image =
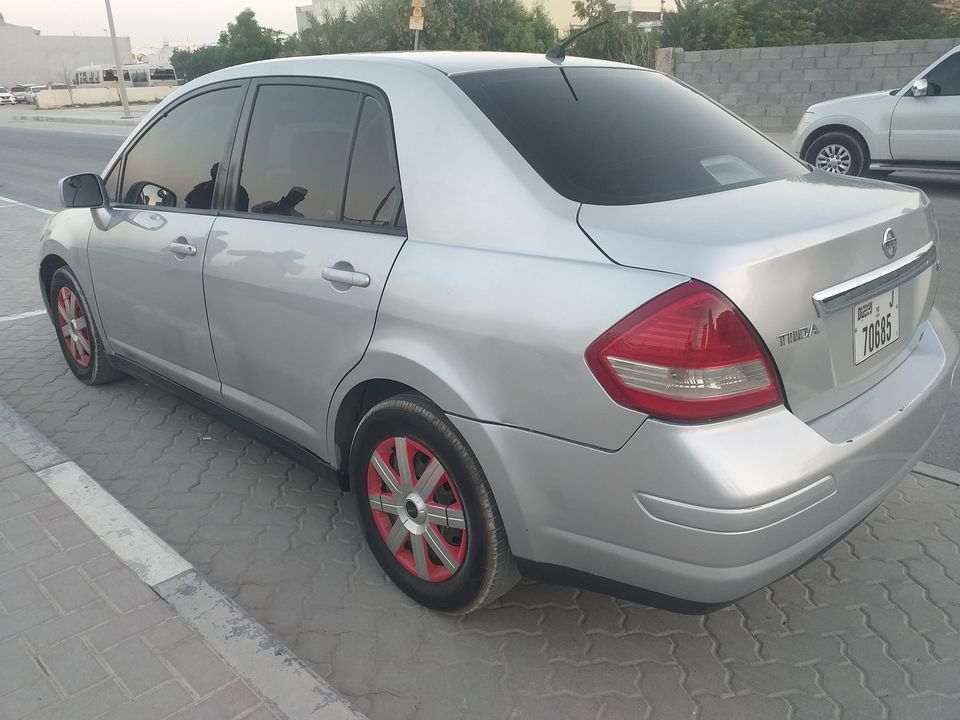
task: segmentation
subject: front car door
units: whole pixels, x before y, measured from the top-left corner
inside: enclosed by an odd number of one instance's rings
[[[225,179],[219,168],[226,168],[245,88],[236,83],[209,87],[167,110],[131,145],[107,179],[108,189],[116,203],[109,209],[97,210],[87,248],[103,330],[113,351],[198,392],[219,397],[219,383],[205,310],[202,268],[208,237],[216,216],[217,198]]]
[[[923,76],[929,83],[929,96],[913,97],[909,91],[900,100],[894,112],[891,128],[891,151],[893,159],[899,161],[947,162],[952,163],[960,162],[960,48],[946,57],[937,65]]]
[[[326,459],[326,420],[329,403],[339,382],[361,358],[370,339],[385,282],[406,235],[401,225],[402,201],[387,99],[372,88],[330,81],[272,79],[259,82],[251,91],[233,154],[227,202],[211,233],[204,269],[207,307],[224,400],[235,409]]]

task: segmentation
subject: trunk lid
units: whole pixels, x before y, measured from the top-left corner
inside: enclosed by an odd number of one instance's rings
[[[751,321],[769,349],[781,375],[790,409],[804,421],[811,421],[860,395],[898,366],[920,339],[918,329],[930,314],[939,274],[933,264],[940,247],[937,228],[927,197],[917,190],[864,179],[834,178],[822,173],[811,173],[801,177],[677,200],[630,206],[583,205],[578,218],[583,231],[617,264],[680,274],[707,282],[726,294]],[[890,299],[893,286],[899,289],[899,338],[857,364],[854,347],[855,314],[868,315],[867,301],[885,294]],[[896,254],[890,259],[882,247],[890,229],[897,238]]]

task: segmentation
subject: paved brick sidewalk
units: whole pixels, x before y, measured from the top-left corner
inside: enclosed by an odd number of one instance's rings
[[[350,498],[283,456],[158,389],[130,380],[94,389],[78,384],[64,367],[46,317],[0,325],[0,394],[210,579],[283,640],[374,720],[436,719],[611,720],[680,718],[754,720],[845,718],[855,720],[958,720],[960,705],[960,487],[912,475],[869,520],[823,557],[774,585],[710,616],[681,616],[569,588],[525,583],[490,608],[462,619],[437,615],[412,604],[385,579],[361,541]]]
[[[0,720],[17,720],[21,718],[79,720],[98,717],[131,720],[157,720],[161,718],[227,720],[265,720],[278,717],[162,600],[130,570],[54,495],[40,479],[0,444]]]

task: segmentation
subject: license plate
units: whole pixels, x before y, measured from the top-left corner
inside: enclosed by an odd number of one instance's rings
[[[900,335],[899,288],[895,289],[868,301],[856,305],[853,309],[854,331],[854,353],[855,365],[858,365],[898,340]]]

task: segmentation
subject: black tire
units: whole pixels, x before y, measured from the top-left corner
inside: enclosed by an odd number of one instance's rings
[[[380,402],[366,413],[356,431],[350,453],[350,479],[360,518],[369,547],[385,572],[402,591],[419,603],[434,610],[459,614],[469,613],[493,601],[512,587],[519,578],[493,493],[477,460],[464,439],[439,408],[421,396],[412,393],[399,395]],[[425,495],[425,499],[439,498],[442,490],[462,507],[465,526],[460,539],[467,546],[458,567],[445,579],[432,581],[403,566],[399,553],[414,557],[411,543],[418,536],[404,531],[397,556],[390,550],[378,525],[393,528],[404,518],[409,522],[417,522],[403,504],[404,492],[400,493],[399,514],[377,513],[377,519],[371,506],[368,472],[374,484],[379,482],[370,465],[377,447],[389,447],[400,437],[409,448],[417,444],[434,457],[446,472],[437,484],[436,494]],[[416,467],[429,461],[429,454],[411,450],[412,485],[425,476],[426,466]],[[428,575],[445,570],[433,548],[424,537],[425,558],[421,561],[430,567]],[[434,532],[441,532],[456,541],[456,529],[434,525]],[[399,469],[395,456],[389,458],[395,481],[399,478]],[[385,499],[390,488],[383,482],[382,487]],[[422,522],[430,524],[426,516]]]
[[[804,160],[819,169],[836,174],[851,176],[864,176],[869,169],[869,153],[862,141],[851,133],[840,131],[833,131],[824,134],[812,142],[805,153]],[[829,153],[829,157],[820,157],[823,151],[829,151],[830,148],[841,148],[839,153]],[[829,158],[836,158],[833,163]]]
[[[71,370],[77,379],[88,385],[99,385],[115,381],[123,377],[123,373],[112,366],[103,345],[93,317],[88,310],[89,306],[76,278],[70,269],[65,266],[56,271],[51,281],[50,302],[54,325],[61,350]],[[76,300],[79,312],[77,316],[84,320],[86,333],[84,339],[89,347],[89,352],[82,351],[79,358],[72,349],[74,341],[66,339],[59,309],[60,292],[65,290]]]

